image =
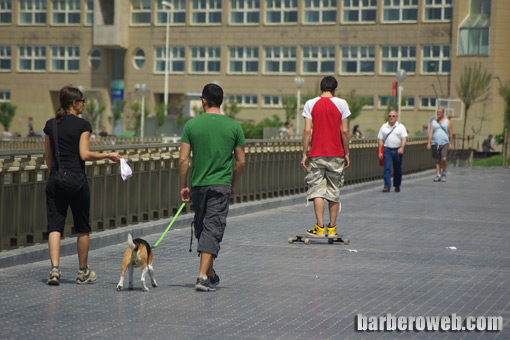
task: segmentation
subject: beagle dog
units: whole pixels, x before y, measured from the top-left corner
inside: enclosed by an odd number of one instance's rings
[[[124,253],[123,259],[120,279],[117,287],[117,291],[122,291],[126,269],[129,269],[129,289],[133,290],[133,275],[134,267],[140,267],[142,271],[141,280],[143,291],[149,291],[145,284],[145,278],[148,271],[153,288],[158,286],[154,277],[154,272],[152,264],[153,258],[153,253],[149,244],[145,240],[137,238],[133,240],[132,235],[128,233],[128,247]]]

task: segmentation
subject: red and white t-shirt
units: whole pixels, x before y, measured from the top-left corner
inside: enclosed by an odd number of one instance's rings
[[[341,128],[342,120],[346,119],[351,113],[346,101],[337,97],[318,97],[309,100],[305,103],[302,117],[311,119],[313,123],[311,146],[308,157],[341,157],[345,156],[343,144],[341,136]]]

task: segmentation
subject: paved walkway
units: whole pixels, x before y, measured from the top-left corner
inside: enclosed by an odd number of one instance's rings
[[[215,292],[201,293],[194,290],[199,260],[195,253],[188,253],[190,228],[172,229],[155,251],[154,266],[159,287],[144,293],[135,280],[135,291],[116,291],[124,245],[114,245],[89,252],[89,261],[100,277],[94,285],[76,286],[77,255],[62,257],[63,282],[58,288],[44,285],[49,269],[49,260],[0,269],[0,338],[8,339],[265,339],[510,339],[510,217],[509,208],[510,172],[500,169],[477,169],[457,168],[450,171],[447,183],[433,183],[431,173],[404,179],[401,193],[381,193],[382,182],[350,188],[344,195],[340,229],[351,241],[350,245],[313,242],[309,245],[286,242],[291,233],[301,232],[313,222],[313,209],[300,204],[230,218],[216,269],[221,278],[220,288]],[[503,318],[504,330],[499,332],[355,332],[357,313],[366,316],[449,316],[454,313],[460,317],[499,316]],[[157,233],[145,237],[153,245],[161,234]]]

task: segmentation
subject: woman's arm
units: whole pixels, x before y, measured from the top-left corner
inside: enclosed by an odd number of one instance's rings
[[[48,135],[45,135],[45,151],[44,153],[45,161],[49,172],[51,169],[53,159],[53,157],[51,149],[50,139]]]
[[[82,133],[80,137],[79,148],[80,156],[83,161],[93,161],[105,159],[107,158],[115,162],[119,162],[122,156],[117,153],[101,153],[90,151],[90,143],[89,145],[90,132],[87,131]]]

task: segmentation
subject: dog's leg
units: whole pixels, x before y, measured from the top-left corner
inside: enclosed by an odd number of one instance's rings
[[[149,264],[148,267],[148,272],[151,278],[151,282],[153,287],[158,287],[157,283],[155,279],[154,272],[152,264]]]
[[[130,251],[129,249],[124,253],[123,260],[121,270],[121,274],[119,282],[117,286],[117,291],[121,291],[123,287],[124,278],[126,270],[128,267],[130,259]]]
[[[148,271],[147,265],[146,267],[142,269],[141,282],[143,291],[148,291],[150,290],[146,287],[145,282],[145,277]]]
[[[129,278],[129,290],[133,290],[134,287],[133,282],[133,281],[134,264],[130,263],[128,268],[129,270],[129,274],[128,272]]]

